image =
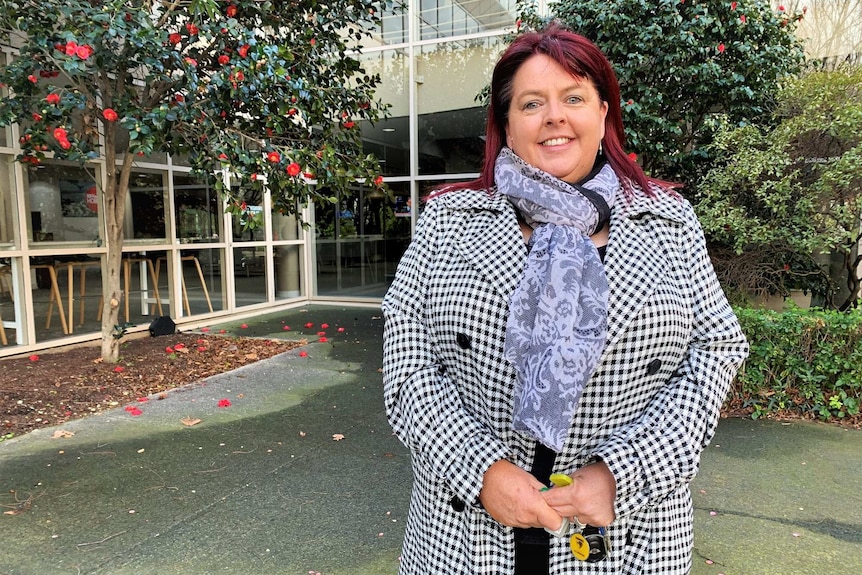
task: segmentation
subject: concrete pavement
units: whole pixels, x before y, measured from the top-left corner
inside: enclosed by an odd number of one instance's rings
[[[0,444],[0,510],[22,512],[0,515],[0,575],[107,574],[272,574],[371,575],[396,573],[410,486],[409,454],[390,432],[383,409],[380,373],[382,322],[377,308],[315,305],[210,327],[248,336],[309,338],[308,357],[299,357],[299,349],[189,386],[143,404],[138,418],[119,409],[62,426],[76,435],[56,440],[48,428]],[[693,486],[696,520],[695,575],[808,573],[846,575],[862,574],[862,432],[815,424],[722,420],[717,437],[704,454],[701,472]],[[184,416],[202,420],[190,428],[179,422]],[[327,342],[317,342],[316,331],[327,331]],[[230,408],[218,408],[219,399],[230,399]]]

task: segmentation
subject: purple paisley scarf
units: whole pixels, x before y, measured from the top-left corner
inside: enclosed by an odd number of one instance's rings
[[[526,432],[551,449],[561,451],[584,387],[596,368],[606,343],[608,286],[603,264],[589,236],[596,232],[600,222],[609,214],[620,186],[618,178],[607,162],[582,185],[569,184],[526,163],[510,149],[504,147],[497,158],[495,166],[495,180],[498,192],[508,197],[534,229],[529,242],[530,251],[523,275],[511,297],[505,344],[505,357],[517,371],[513,424],[514,430]]]

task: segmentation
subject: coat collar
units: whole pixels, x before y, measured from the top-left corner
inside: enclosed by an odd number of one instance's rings
[[[615,342],[638,311],[662,282],[668,269],[667,246],[659,238],[659,229],[669,223],[674,227],[686,224],[684,200],[665,192],[658,191],[653,198],[637,189],[630,195],[621,194],[612,211],[611,230],[606,257],[606,269],[610,287],[608,341],[609,345]],[[473,265],[507,301],[520,279],[526,257],[526,247],[512,206],[507,199],[499,194],[473,190],[461,190],[440,195],[434,199],[455,212],[471,212],[472,216],[464,219],[464,229],[459,238],[459,249],[465,259]]]

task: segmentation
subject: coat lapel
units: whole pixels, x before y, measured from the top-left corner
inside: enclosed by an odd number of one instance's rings
[[[683,222],[678,199],[661,192],[657,198],[646,197],[641,191],[630,198],[620,197],[612,212],[610,235],[606,257],[606,269],[610,290],[608,310],[608,346],[614,344],[654,291],[664,280],[668,269],[667,244],[659,238],[667,233],[668,220]]]
[[[515,216],[514,209],[504,197],[496,194],[488,195],[482,192],[451,193],[449,207],[463,209],[463,231],[458,240],[459,250],[464,258],[472,265],[507,302],[522,274],[527,252],[525,243]]]

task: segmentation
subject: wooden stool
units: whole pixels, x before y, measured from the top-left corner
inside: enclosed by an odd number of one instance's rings
[[[68,285],[68,313],[69,333],[73,333],[74,325],[73,317],[74,315],[74,299],[73,295],[74,291],[74,271],[76,267],[80,269],[79,302],[79,326],[84,324],[84,320],[85,302],[84,298],[86,294],[86,273],[87,269],[101,266],[100,261],[71,261],[57,264],[57,267],[61,267],[66,266],[67,270]],[[101,304],[100,309],[97,319],[97,321],[101,319]]]
[[[154,280],[153,290],[156,300],[156,304],[158,308],[159,315],[163,315],[162,305],[158,289],[158,277],[154,267],[153,260],[148,258],[134,257],[123,258],[124,290],[124,301],[125,321],[129,322],[129,287],[131,276],[131,264],[136,262],[141,263],[146,262],[150,277]]]
[[[53,313],[53,307],[56,300],[59,315],[64,335],[70,333],[67,323],[65,311],[60,294],[57,282],[56,267],[52,264],[33,264],[30,269],[46,269],[49,275],[51,284],[51,294],[48,307],[45,328],[49,330]]]
[[[5,326],[3,325],[2,314],[0,314],[0,343],[5,346],[8,345],[8,342],[5,330]]]
[[[183,302],[185,311],[187,316],[191,316],[190,306],[182,265],[182,261],[193,261],[195,265],[207,304],[210,312],[213,312],[213,309],[204,276],[198,258],[193,255],[180,256],[181,265],[180,272]],[[156,282],[157,284],[162,260],[167,264],[167,257],[161,257],[156,260]]]

